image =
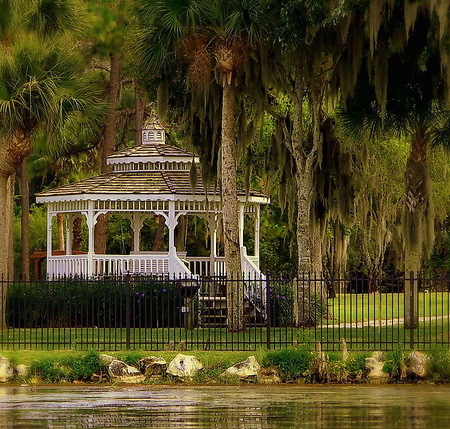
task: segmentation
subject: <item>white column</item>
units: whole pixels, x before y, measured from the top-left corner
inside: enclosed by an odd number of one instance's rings
[[[254,252],[258,269],[259,267],[260,247],[260,206],[258,205],[256,206],[255,227],[255,234],[254,247],[255,245]]]
[[[239,206],[239,246],[242,248],[244,245],[244,204],[241,203]]]
[[[47,276],[50,277],[56,274],[53,270],[51,258],[52,256],[52,220],[55,215],[56,214],[52,213],[51,214],[52,204],[48,204],[47,211]]]
[[[139,252],[140,250],[140,233],[142,226],[142,218],[140,214],[139,213],[135,213],[132,215],[132,219],[131,226],[133,230],[133,246],[134,252]]]
[[[72,249],[73,229],[73,225],[75,217],[75,215],[71,214],[67,214],[66,217],[66,255],[71,255],[72,253]]]
[[[175,267],[174,256],[176,255],[175,238],[175,229],[178,222],[175,213],[175,201],[169,201],[169,212],[166,218],[165,222],[168,228],[169,234],[169,275],[173,276],[175,273]]]
[[[210,260],[209,275],[215,275],[215,260],[217,256],[217,214],[210,214],[209,220],[210,236]]]
[[[88,253],[87,257],[88,261],[87,272],[88,277],[92,276],[94,272],[93,255],[94,257],[94,230],[95,226],[94,211],[93,201],[88,201],[88,210],[86,214],[87,225],[88,229]]]
[[[176,218],[175,211],[175,205],[174,201],[169,201],[169,212],[165,222],[168,228],[169,234],[169,253],[176,253],[175,242],[175,229],[177,225],[178,222]]]

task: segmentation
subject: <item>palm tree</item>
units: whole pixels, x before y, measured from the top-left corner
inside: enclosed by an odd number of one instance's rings
[[[220,131],[221,153],[221,193],[222,197],[224,242],[227,274],[236,278],[241,277],[241,259],[239,242],[237,186],[236,124],[236,91],[239,80],[239,73],[251,50],[256,48],[261,40],[265,24],[264,10],[259,0],[228,1],[214,0],[184,0],[178,1],[138,0],[138,19],[147,27],[142,29],[139,45],[142,62],[146,68],[162,75],[181,60],[188,66],[188,80],[191,96],[203,96],[218,86],[221,88],[220,97],[221,120],[212,123],[212,127]],[[244,328],[242,296],[237,283],[231,282],[228,291],[228,326],[231,331],[239,331]],[[213,74],[216,80],[210,79]]]
[[[0,129],[1,133],[0,156],[0,204],[2,208],[0,214],[0,230],[9,232],[11,215],[9,211],[11,196],[8,192],[8,183],[32,149],[32,141],[35,134],[39,129],[44,129],[50,138],[61,126],[68,113],[75,110],[84,111],[92,106],[95,101],[95,94],[89,86],[83,86],[84,82],[79,76],[83,63],[78,56],[68,51],[66,46],[60,46],[54,42],[43,43],[40,39],[25,38],[4,53],[0,66]],[[0,275],[6,278],[11,277],[7,262],[10,249],[6,239],[0,242]]]
[[[450,133],[450,110],[446,107],[444,99],[444,82],[441,76],[439,52],[436,48],[434,35],[426,17],[422,16],[420,21],[410,33],[408,44],[401,53],[391,53],[389,58],[385,104],[382,108],[377,101],[377,94],[366,73],[367,68],[363,68],[355,93],[341,113],[343,125],[347,132],[359,137],[366,136],[374,137],[380,132],[408,139],[411,145],[404,176],[404,201],[401,221],[404,257],[404,271],[413,276],[421,269],[423,256],[431,250],[434,240],[434,214],[428,160],[428,149],[434,145],[442,145],[448,148],[448,140]],[[406,298],[405,307],[407,318],[405,326],[415,328],[417,321],[417,312],[410,308],[410,300]],[[410,297],[410,282],[406,282],[405,297]],[[410,324],[409,315],[411,310],[414,314],[414,322]]]

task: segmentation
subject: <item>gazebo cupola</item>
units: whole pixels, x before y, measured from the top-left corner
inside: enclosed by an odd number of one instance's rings
[[[222,209],[220,196],[216,187],[205,187],[199,173],[195,189],[191,188],[190,171],[193,162],[198,163],[198,157],[166,142],[166,131],[155,119],[143,127],[142,134],[142,144],[119,151],[108,157],[107,162],[114,168],[111,173],[92,177],[79,182],[44,191],[37,195],[37,202],[45,203],[48,209],[47,232],[47,275],[85,276],[118,275],[126,273],[165,274],[172,277],[224,273],[224,258],[217,255],[217,233],[221,220]],[[243,272],[259,273],[259,236],[260,204],[268,204],[268,199],[260,192],[251,191],[248,195],[242,190],[238,190],[240,238]],[[133,235],[133,251],[127,255],[95,254],[94,231],[98,217],[103,214],[117,214],[130,219]],[[210,257],[187,256],[184,249],[175,249],[175,230],[181,216],[194,215],[206,219],[210,234]],[[168,232],[168,251],[141,251],[140,234],[144,221],[155,215],[163,216]],[[75,218],[85,218],[88,233],[87,254],[72,254],[72,232]],[[52,218],[58,214],[64,215],[66,228],[66,251],[64,255],[56,255],[52,250],[53,227]],[[254,256],[247,256],[243,235],[245,214],[254,217]]]
[[[165,130],[157,121],[153,120],[146,124],[142,132],[142,145],[153,144],[165,144]]]

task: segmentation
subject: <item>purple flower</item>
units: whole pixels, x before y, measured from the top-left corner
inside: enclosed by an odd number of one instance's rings
[[[136,292],[136,295],[139,295],[139,292]]]
[[[145,293],[141,293],[143,294],[140,296],[145,297]]]
[[[163,292],[166,292],[168,290],[164,289],[163,288]]]
[[[140,300],[137,300],[137,303],[140,303]]]

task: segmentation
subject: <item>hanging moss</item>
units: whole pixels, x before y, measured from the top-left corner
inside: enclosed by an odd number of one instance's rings
[[[157,94],[157,114],[158,118],[162,121],[166,121],[168,112],[169,100],[169,94],[168,83],[167,79],[162,79],[158,87]]]

